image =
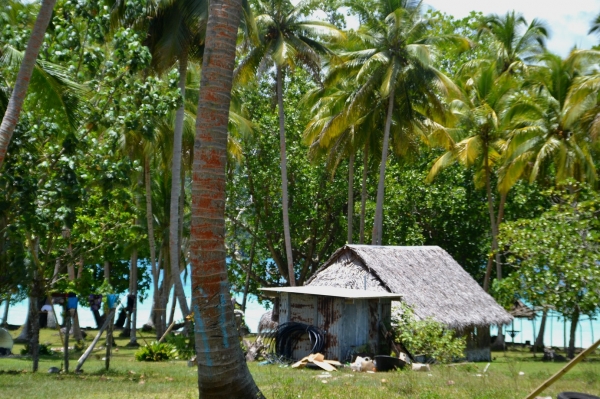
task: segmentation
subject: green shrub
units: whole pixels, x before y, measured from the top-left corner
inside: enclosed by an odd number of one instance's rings
[[[147,345],[141,347],[136,351],[135,356],[136,361],[155,361],[153,362],[165,361],[176,357],[177,350],[173,344],[167,343],[159,343],[155,341]]]
[[[166,341],[171,344],[176,348],[178,355],[179,359],[191,359],[195,354],[195,340],[193,335],[187,337],[182,334],[171,334],[166,337]]]
[[[39,343],[39,355],[42,356],[51,356],[55,354],[55,352],[51,350],[50,346],[45,344],[44,344]],[[21,351],[20,350],[21,355],[27,355],[31,353],[30,350],[29,344],[25,344]]]
[[[456,337],[454,330],[446,329],[443,324],[429,318],[424,320],[417,321],[411,308],[403,304],[401,315],[395,322],[396,341],[401,342],[406,348],[410,352],[414,355],[424,355],[437,361],[443,363],[448,363],[455,359],[464,357],[464,353],[466,346],[466,337]]]

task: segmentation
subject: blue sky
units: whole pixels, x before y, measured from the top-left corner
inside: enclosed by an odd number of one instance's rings
[[[509,11],[515,10],[522,13],[529,23],[534,17],[545,21],[551,32],[551,36],[547,46],[549,50],[564,57],[568,54],[575,44],[580,48],[589,48],[595,44],[600,43],[600,37],[587,35],[592,21],[600,12],[600,0],[570,0],[566,1],[550,0],[545,1],[537,0],[427,0],[423,3],[435,9],[460,18],[468,15],[470,11],[480,11],[487,15],[493,13],[502,15]]]

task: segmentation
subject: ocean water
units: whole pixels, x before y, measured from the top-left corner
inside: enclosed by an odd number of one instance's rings
[[[247,302],[245,316],[245,320],[251,332],[256,332],[259,320],[263,313],[267,311],[265,307],[259,303],[256,296],[249,295]],[[8,316],[8,323],[16,325],[20,325],[24,323],[26,319],[28,310],[28,299],[10,306]],[[152,303],[153,290],[151,287],[146,298],[142,303],[138,301],[137,327],[140,328],[149,320]],[[96,328],[96,324],[91,311],[88,307],[79,306],[78,313],[81,327],[91,327]],[[189,305],[191,302],[191,286],[187,283],[183,288]],[[183,319],[179,306],[176,306],[174,319],[179,321]],[[167,308],[167,314],[169,314],[172,304],[172,297],[173,291],[170,292]],[[126,295],[124,294],[119,297],[121,303],[126,306]],[[60,321],[61,318],[60,313],[60,306],[55,306],[55,310]],[[242,300],[242,294],[235,296],[237,302],[241,304]],[[0,317],[3,317],[5,304],[0,307]]]

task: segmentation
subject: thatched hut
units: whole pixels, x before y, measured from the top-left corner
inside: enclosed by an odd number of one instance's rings
[[[305,284],[309,286],[325,286],[386,292],[398,294],[402,297],[402,301],[410,306],[418,319],[431,318],[467,336],[467,359],[485,361],[491,358],[489,346],[489,325],[508,325],[513,319],[445,250],[436,246],[418,246],[412,247],[384,246],[347,245],[335,252],[327,262],[319,268]]]

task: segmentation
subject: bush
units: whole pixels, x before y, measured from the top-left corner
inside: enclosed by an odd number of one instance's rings
[[[464,357],[464,353],[466,346],[466,337],[456,337],[455,332],[446,328],[443,324],[429,318],[424,320],[419,321],[415,320],[413,311],[407,306],[403,304],[401,317],[393,321],[395,322],[396,341],[401,342],[406,348],[410,352],[414,355],[424,355],[437,361],[443,363],[448,363],[455,359]]]
[[[191,359],[195,354],[195,340],[193,335],[187,337],[182,334],[171,334],[166,337],[166,341],[171,344],[176,348],[178,355],[179,359]]]
[[[42,356],[51,356],[55,354],[55,352],[51,350],[50,346],[45,344],[40,344],[38,345],[39,349],[39,355]],[[21,355],[27,355],[31,353],[30,349],[29,344],[25,344],[21,351],[20,350]]]
[[[135,359],[138,361],[155,361],[153,362],[165,361],[176,357],[177,350],[174,345],[167,343],[159,343],[155,341],[147,345],[143,346],[138,349],[135,354]]]

